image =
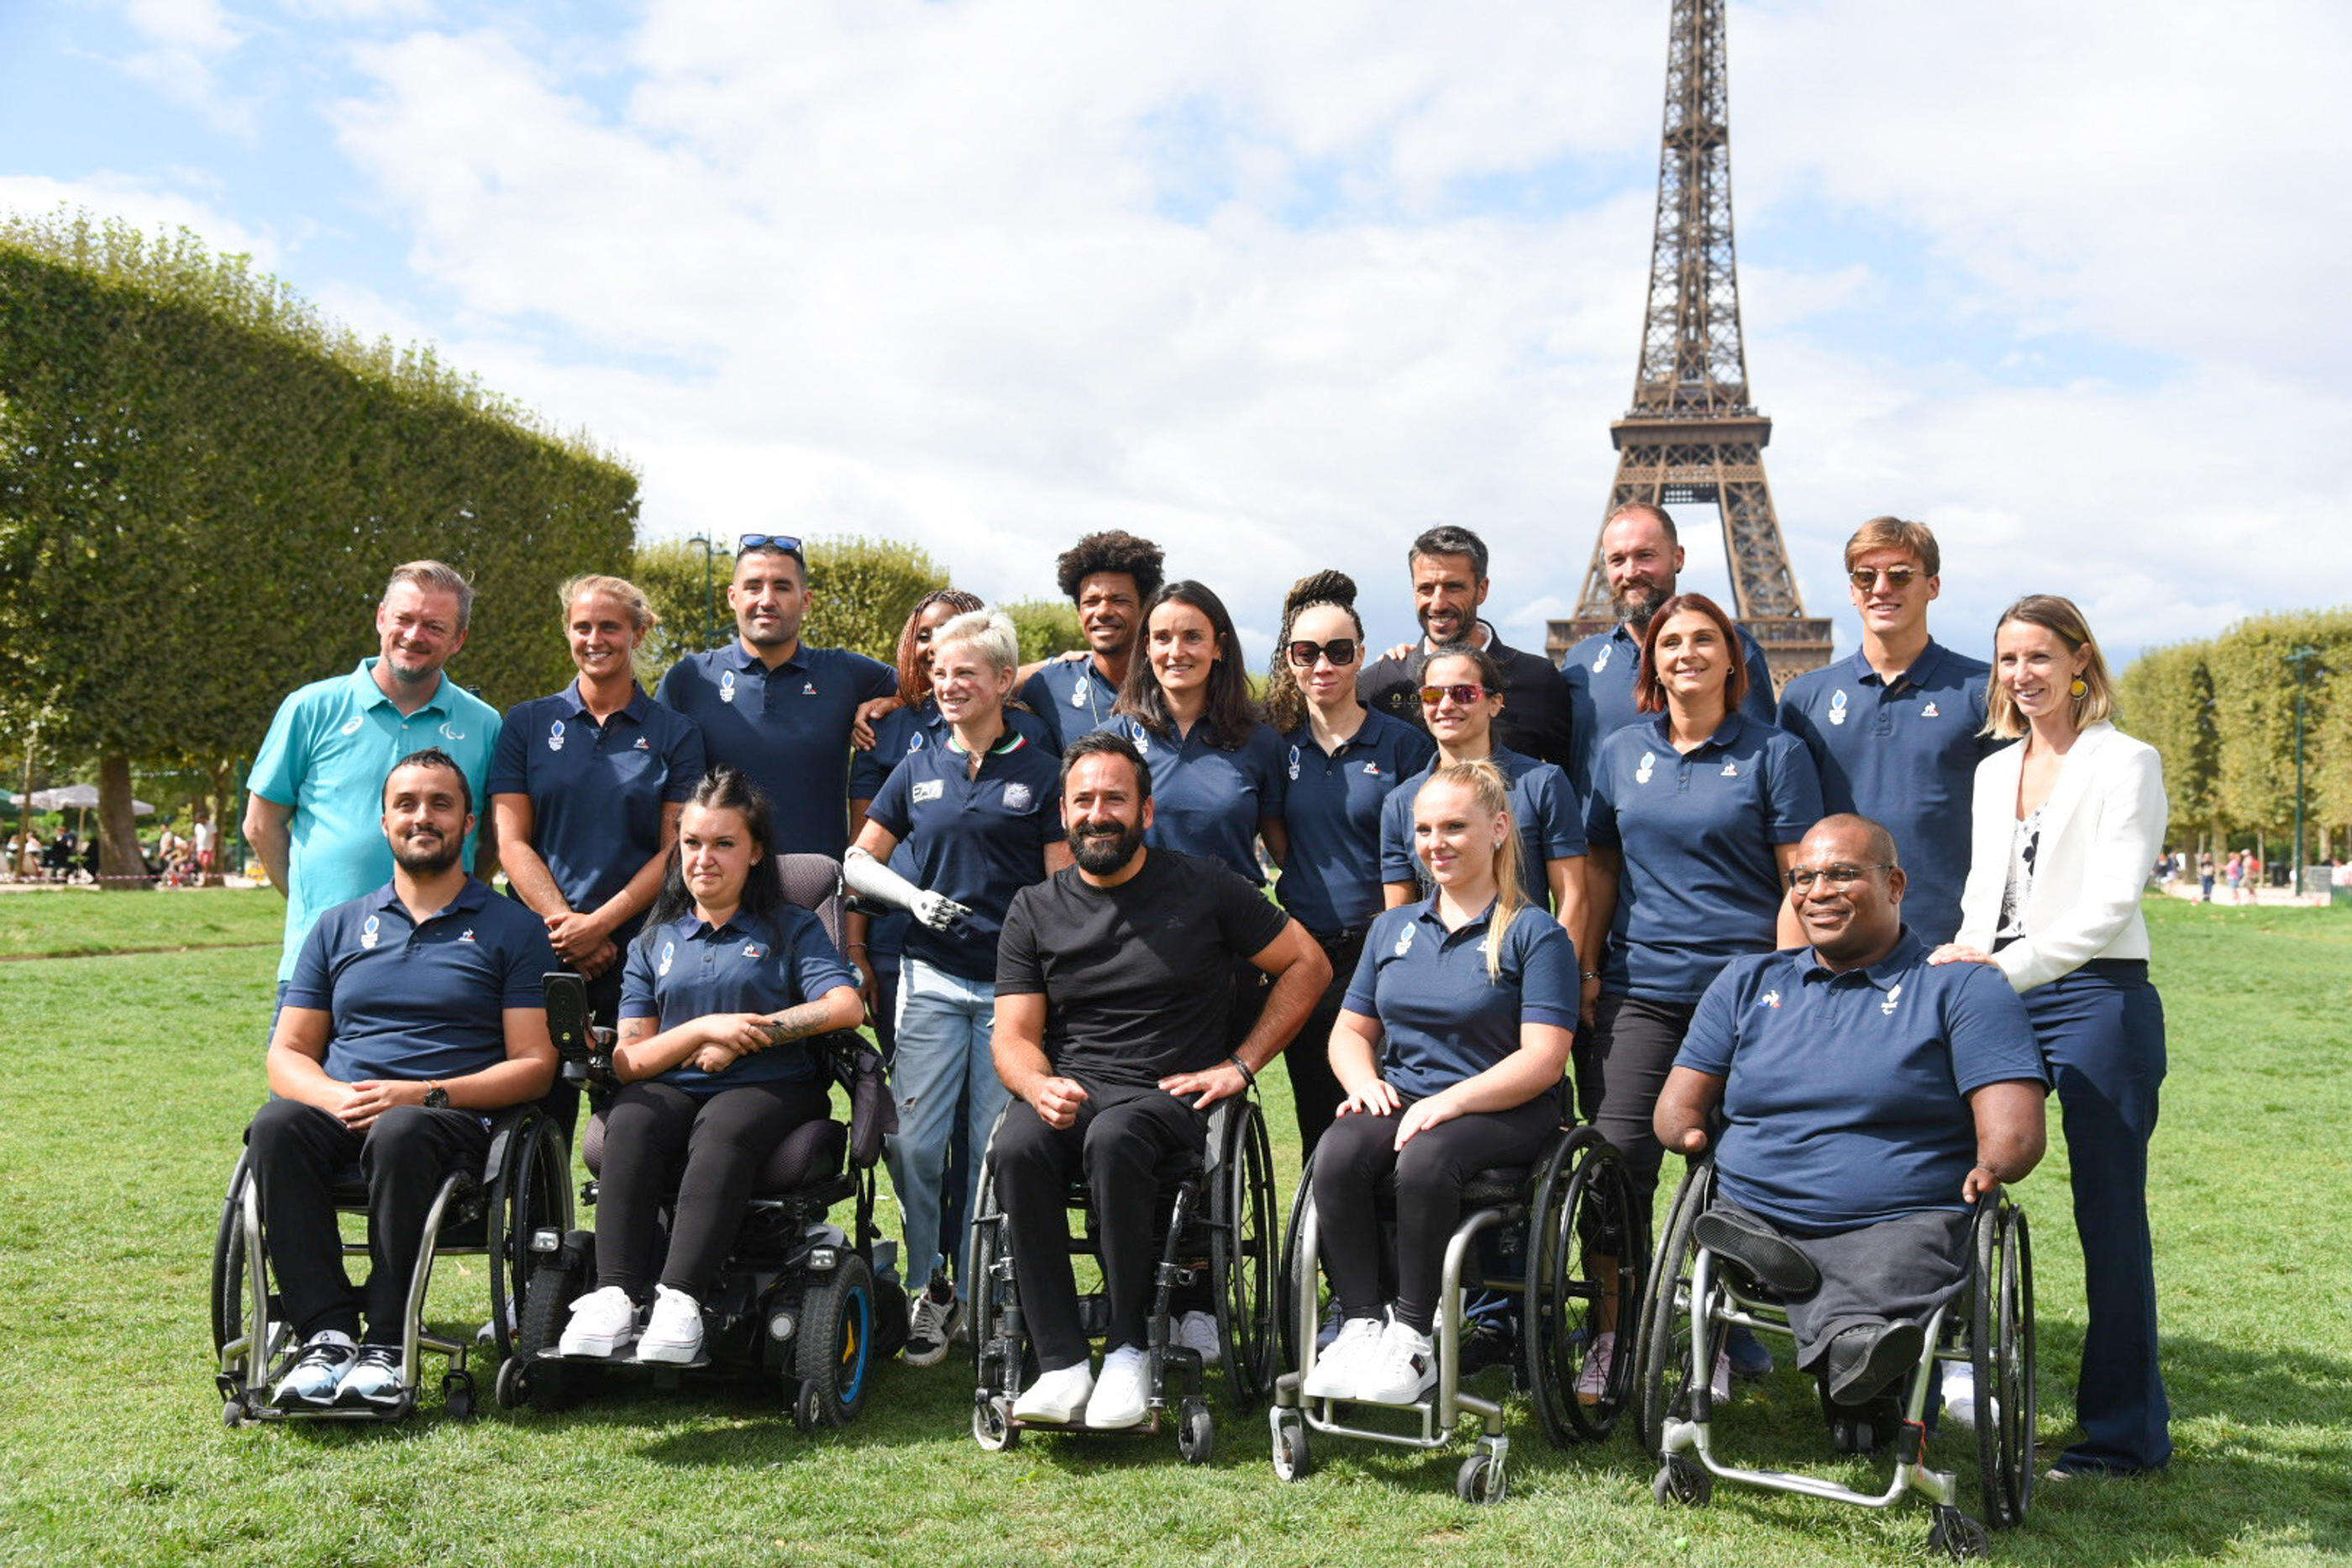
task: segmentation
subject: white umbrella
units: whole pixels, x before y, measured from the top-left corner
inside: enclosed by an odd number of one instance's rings
[[[79,784],[37,791],[26,798],[36,810],[93,810],[100,804],[100,793],[96,786]],[[152,804],[133,799],[134,816],[152,815],[155,809]]]

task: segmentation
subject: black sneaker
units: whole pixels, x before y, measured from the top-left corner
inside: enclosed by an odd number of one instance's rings
[[[964,1309],[943,1276],[935,1275],[928,1287],[915,1298],[909,1311],[908,1333],[902,1356],[910,1365],[928,1366],[945,1359],[951,1337],[961,1323]]]

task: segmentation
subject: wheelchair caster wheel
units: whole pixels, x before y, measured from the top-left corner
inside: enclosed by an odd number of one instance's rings
[[[827,1425],[823,1391],[813,1383],[804,1381],[800,1385],[793,1403],[793,1417],[797,1427],[803,1434],[813,1434]]]
[[[518,1358],[509,1358],[501,1364],[494,1379],[493,1393],[494,1401],[500,1409],[510,1410],[521,1407],[529,1402],[530,1375],[525,1364]]]
[[[1686,1506],[1705,1506],[1711,1499],[1714,1477],[1705,1467],[1680,1454],[1675,1454],[1661,1466],[1653,1482],[1654,1496],[1660,1504],[1679,1504]]]
[[[225,1426],[230,1428],[236,1428],[246,1424],[249,1416],[245,1399],[240,1395],[229,1398],[224,1404],[222,1416]]]
[[[1181,1456],[1186,1463],[1197,1466],[1208,1464],[1213,1452],[1214,1435],[1213,1419],[1205,1403],[1198,1399],[1186,1399],[1181,1406],[1178,1429],[1178,1443]]]
[[[1492,1504],[1503,1500],[1508,1488],[1503,1464],[1494,1455],[1476,1453],[1465,1458],[1457,1472],[1455,1484],[1457,1495],[1464,1502],[1475,1504]]]
[[[1311,1469],[1308,1433],[1297,1411],[1272,1411],[1272,1463],[1276,1478],[1286,1481],[1297,1481],[1305,1479]]]
[[[1983,1558],[1989,1554],[1990,1540],[1986,1527],[1955,1508],[1941,1504],[1935,1510],[1935,1519],[1928,1536],[1927,1547],[1930,1553],[1947,1556],[1955,1562]]]
[[[451,1419],[461,1421],[470,1420],[475,1412],[475,1391],[473,1380],[469,1374],[460,1372],[446,1375],[442,1382],[442,1391],[446,1413]]]
[[[1012,1426],[1010,1418],[1010,1402],[1003,1397],[982,1395],[975,1402],[971,1422],[974,1439],[986,1450],[1001,1452],[1013,1448],[1018,1441],[1019,1430]]]

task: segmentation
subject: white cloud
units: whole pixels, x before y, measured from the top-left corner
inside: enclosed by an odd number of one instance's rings
[[[257,131],[257,106],[250,96],[230,94],[221,84],[220,68],[244,43],[245,32],[217,0],[122,0],[123,17],[147,47],[131,52],[119,61],[121,70],[166,98],[196,110],[224,133],[250,140]]]
[[[220,204],[170,189],[147,177],[100,172],[80,180],[68,181],[36,175],[0,175],[0,210],[37,216],[65,206],[119,219],[144,231],[185,228],[199,235],[215,253],[248,255],[261,270],[278,270],[285,251],[276,235],[268,229],[251,229],[222,210]]]

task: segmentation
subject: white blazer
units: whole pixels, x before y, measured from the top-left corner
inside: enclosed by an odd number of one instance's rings
[[[2168,808],[2157,751],[2104,721],[2085,727],[2067,755],[2056,784],[2044,805],[2032,882],[2023,916],[2025,935],[1993,956],[2015,989],[2021,992],[2050,982],[2095,959],[2146,959],[2151,952],[2139,900],[2164,841]],[[1963,894],[1958,944],[1990,953],[1997,930],[2017,819],[2017,801],[2024,745],[2002,747],[1981,761],[1974,777],[1971,861]]]

